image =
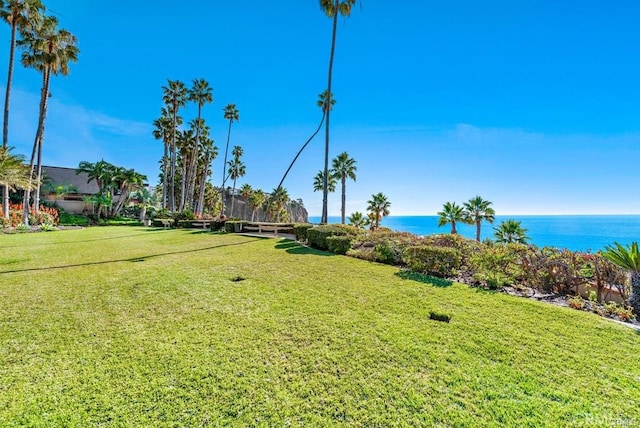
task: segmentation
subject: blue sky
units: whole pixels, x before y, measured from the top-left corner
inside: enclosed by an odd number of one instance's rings
[[[392,203],[392,215],[434,215],[446,201],[462,202],[478,194],[494,202],[497,214],[640,214],[638,167],[640,163],[640,32],[636,31],[640,7],[638,0],[594,1],[434,1],[412,0],[396,3],[366,0],[354,9],[351,18],[339,21],[333,92],[338,102],[332,114],[331,156],[346,151],[358,161],[357,181],[347,183],[347,212],[364,211],[371,194],[383,191]],[[78,38],[81,55],[68,77],[53,79],[44,148],[44,164],[74,167],[81,161],[104,160],[139,170],[155,182],[163,144],[153,139],[151,122],[159,116],[163,86],[169,78],[189,83],[195,78],[206,78],[214,89],[214,103],[202,110],[218,147],[224,149],[227,125],[221,110],[228,103],[238,104],[241,120],[233,126],[231,143],[243,146],[248,173],[242,181],[269,191],[277,185],[290,160],[317,125],[321,113],[314,102],[325,87],[332,22],[320,12],[317,0],[288,0],[279,2],[187,0],[179,4],[163,0],[114,1],[44,0],[51,13]],[[40,79],[35,71],[16,66],[9,142],[22,154],[30,154],[35,128]],[[312,179],[323,163],[324,139],[317,137],[305,151],[284,184],[293,198],[302,198],[311,215],[321,214],[321,194],[312,192]],[[0,35],[0,70],[6,70],[10,30],[6,24]],[[339,215],[340,195],[330,194],[329,215]],[[222,159],[215,159],[212,183],[220,185]],[[194,107],[182,111],[186,122],[197,115]]]

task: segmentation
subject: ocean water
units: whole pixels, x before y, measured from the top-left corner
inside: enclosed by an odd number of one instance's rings
[[[528,216],[497,216],[494,224],[482,223],[481,239],[492,238],[494,227],[504,220],[513,219],[521,222],[523,228],[527,229],[530,242],[538,246],[549,246],[577,251],[596,251],[600,250],[616,241],[624,245],[628,245],[633,241],[640,241],[640,215],[532,215]],[[382,220],[381,225],[397,231],[409,232],[418,235],[427,235],[450,232],[450,226],[437,227],[438,216],[389,216]],[[475,226],[471,225],[457,224],[458,233],[469,238],[475,238]],[[340,223],[340,217],[333,217],[328,218],[330,223]],[[309,217],[309,222],[316,223],[320,222],[320,217]]]

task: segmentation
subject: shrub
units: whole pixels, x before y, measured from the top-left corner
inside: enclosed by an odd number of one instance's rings
[[[335,236],[330,236],[326,239],[329,251],[333,253],[342,255],[346,254],[349,249],[351,249],[352,237],[345,235],[333,235]]]
[[[586,304],[585,300],[581,297],[581,296],[577,295],[576,296],[570,297],[567,302],[569,306],[575,309],[582,310],[585,308]]]
[[[30,227],[24,224],[20,224],[15,227],[17,232],[22,233],[28,232],[30,231]]]
[[[313,247],[325,251],[329,249],[327,241],[327,238],[331,236],[346,236],[344,235],[354,236],[358,233],[358,229],[352,226],[335,224],[330,225],[322,225],[307,229],[307,242]]]
[[[227,220],[224,224],[225,231],[229,233],[233,233],[236,232],[236,225],[245,225],[249,223],[248,221],[240,220]]]
[[[430,314],[429,319],[448,323],[450,322],[451,316],[447,314],[439,313],[430,310]]]
[[[40,225],[40,230],[43,231],[47,232],[52,231],[57,231],[58,229],[54,226],[52,224],[48,224],[44,223]]]
[[[402,257],[403,252],[407,247],[421,245],[422,238],[412,234],[404,232],[394,232],[385,228],[380,228],[376,230],[362,233],[353,241],[353,249],[349,254],[355,257],[367,260],[396,265],[403,263]]]
[[[403,259],[410,269],[417,272],[445,278],[454,276],[461,264],[461,257],[460,253],[457,249],[453,248],[430,246],[414,246],[406,248],[403,254]]]
[[[213,231],[217,231],[224,230],[225,228],[225,221],[223,220],[213,220],[211,224],[211,230]]]
[[[516,280],[522,273],[519,267],[518,247],[512,246],[516,244],[509,244],[505,245],[498,245],[484,248],[473,254],[470,259],[470,265],[473,272],[473,280],[492,289],[502,288],[504,285],[515,284]]]
[[[71,214],[66,212],[59,212],[59,225],[72,226],[89,226],[89,219],[83,216]]]
[[[177,221],[188,220],[194,220],[196,219],[195,215],[192,211],[187,209],[180,212],[174,214],[173,218]]]
[[[294,233],[296,237],[296,240],[301,241],[306,241],[307,239],[307,230],[314,227],[314,225],[309,223],[295,223],[293,226]]]

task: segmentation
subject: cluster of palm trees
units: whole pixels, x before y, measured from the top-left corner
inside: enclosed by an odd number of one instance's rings
[[[202,107],[213,102],[213,90],[205,79],[194,79],[190,88],[178,80],[168,80],[167,86],[163,86],[163,99],[165,106],[161,108],[161,116],[154,121],[154,137],[164,143],[164,153],[161,162],[162,198],[162,207],[174,212],[188,209],[201,216],[204,212],[208,178],[212,172],[212,163],[219,153],[210,134],[210,129],[202,115]],[[188,123],[188,129],[182,129],[183,119],[179,114],[180,109],[192,101],[197,107],[197,117]],[[239,119],[239,114],[235,104],[228,104],[224,110],[224,118],[230,121],[225,154],[225,167],[231,130],[231,124]],[[223,169],[223,190],[227,176]]]
[[[495,212],[492,207],[493,203],[484,199],[479,196],[477,196],[460,205],[455,202],[446,202],[443,206],[442,211],[438,212],[438,227],[451,224],[451,234],[457,234],[457,225],[460,223],[474,225],[476,226],[476,241],[480,242],[481,230],[481,224],[484,222],[493,223],[495,220]],[[522,227],[521,222],[511,219],[503,221],[499,226],[494,228],[494,236],[497,242],[506,243],[527,243],[529,238],[526,234],[527,230]]]
[[[20,172],[21,177],[27,180],[15,180],[11,183],[1,183],[3,187],[3,216],[8,217],[9,189],[10,185],[24,189],[24,205],[23,222],[28,225],[31,190],[34,189],[33,202],[33,210],[37,213],[39,209],[40,195],[40,186],[42,175],[42,149],[44,140],[45,124],[50,93],[51,76],[59,75],[66,76],[69,72],[69,64],[77,61],[79,52],[75,35],[64,29],[60,29],[56,18],[45,14],[45,5],[39,0],[1,0],[0,5],[0,16],[11,28],[8,73],[5,98],[3,124],[3,139],[2,146],[4,155],[9,157],[9,126],[10,98],[12,85],[16,48],[22,48],[21,61],[23,66],[37,70],[42,75],[42,87],[40,97],[37,126],[29,166],[25,176]]]
[[[377,229],[380,225],[382,218],[390,214],[390,209],[391,204],[386,195],[380,192],[371,196],[371,199],[367,203],[367,216],[358,211],[351,214],[348,220],[351,225],[362,229],[368,226],[372,230]]]
[[[340,180],[342,189],[341,200],[341,223],[345,225],[346,197],[346,182],[348,178],[356,182],[357,163],[355,159],[351,158],[347,152],[345,151],[332,160],[332,167],[327,176],[324,171],[320,170],[314,178],[313,185],[314,192],[323,190],[326,182],[330,193],[336,191],[337,180]]]
[[[116,166],[103,160],[95,163],[84,161],[80,162],[75,174],[86,173],[88,176],[88,182],[94,179],[99,189],[98,193],[88,197],[85,201],[97,208],[97,216],[115,217],[119,215],[133,192],[141,192],[144,188],[147,177],[139,173],[132,169]]]

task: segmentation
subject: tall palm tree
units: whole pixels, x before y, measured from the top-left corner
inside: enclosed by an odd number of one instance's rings
[[[213,89],[212,89],[206,79],[193,79],[192,87],[188,92],[189,100],[195,103],[198,108],[197,123],[204,125],[201,120],[201,110],[204,105],[213,102]],[[191,205],[195,205],[195,192],[196,174],[197,162],[199,158],[198,154],[200,142],[200,131],[201,127],[200,126],[196,128],[195,144],[194,149],[195,152],[192,158],[189,176],[190,176],[189,191],[192,201]]]
[[[333,159],[332,164],[332,175],[341,180],[342,193],[341,196],[341,223],[345,225],[346,197],[346,182],[347,178],[356,181],[356,174],[357,168],[355,159],[349,157],[348,152],[343,152]]]
[[[167,189],[168,185],[170,158],[169,156],[172,137],[174,130],[172,124],[173,122],[171,108],[162,108],[161,109],[161,116],[153,122],[154,128],[152,132],[155,139],[163,141],[163,156],[161,164],[162,176],[162,208],[168,208],[168,200],[167,202],[168,193]],[[177,121],[178,126],[182,124],[182,118],[178,116]]]
[[[486,221],[489,223],[493,223],[495,219],[495,211],[491,206],[492,202],[485,200],[481,196],[476,196],[463,204],[464,210],[464,215],[468,223],[476,225],[476,241],[480,243],[481,227],[481,222]]]
[[[45,9],[40,0],[7,0],[5,1],[0,1],[0,18],[10,25],[11,29],[9,56],[8,73],[5,96],[2,146],[7,152],[8,146],[8,136],[9,122],[10,100],[15,59],[16,36],[19,31],[22,35],[35,29],[42,19],[42,13]],[[3,185],[3,216],[8,218],[9,212],[9,185]]]
[[[350,225],[351,225],[357,228],[362,229],[368,224],[368,218],[364,216],[361,212],[357,212],[352,213],[348,219]]]
[[[439,217],[438,222],[438,228],[447,224],[451,224],[451,234],[457,234],[457,223],[466,221],[463,207],[459,206],[454,202],[446,202],[443,206],[443,210],[437,213]]]
[[[298,158],[307,146],[311,141],[319,132],[324,122],[326,115],[326,111],[334,106],[336,102],[332,95],[330,102],[326,102],[327,96],[327,91],[322,92],[324,93],[319,94],[319,98],[316,104],[322,109],[322,115],[321,120],[313,134],[310,136],[297,153],[288,167],[283,176],[277,188],[282,187],[283,184],[288,174]]]
[[[224,119],[229,120],[228,134],[226,143],[224,160],[223,165],[226,166],[227,164],[228,150],[229,146],[232,123],[239,120],[239,110],[237,109],[235,104],[229,104],[223,109],[224,113]],[[225,192],[224,190],[226,181],[228,177],[223,166],[223,178],[221,186],[221,195],[222,199],[221,216],[224,214],[225,204]]]
[[[390,213],[389,209],[391,205],[387,198],[382,192],[372,195],[372,197],[368,202],[367,200],[368,205],[367,209],[373,216],[373,227],[378,228],[382,218],[389,215]]]
[[[523,228],[520,221],[510,219],[502,222],[498,227],[494,227],[496,241],[502,243],[517,243],[526,244],[529,238],[526,234],[527,229]]]
[[[193,151],[193,144],[195,140],[194,131],[193,129],[188,129],[181,132],[177,132],[177,167],[179,164],[180,170],[180,195],[178,209],[180,211],[184,210],[187,198],[187,184],[188,166],[190,163],[190,157]]]
[[[167,86],[162,86],[163,94],[163,100],[170,109],[173,116],[173,125],[172,140],[170,148],[170,168],[168,180],[170,188],[169,193],[169,211],[176,211],[175,177],[176,169],[177,155],[176,142],[178,125],[177,120],[179,108],[186,104],[187,96],[187,90],[184,84],[177,80],[168,80]]]
[[[246,214],[247,206],[249,205],[248,202],[253,192],[253,189],[251,185],[247,183],[246,183],[241,186],[240,190],[240,194],[244,200],[244,207],[242,219],[246,219]]]
[[[629,303],[637,317],[640,317],[640,253],[638,243],[634,241],[629,247],[625,247],[618,242],[614,242],[614,246],[606,246],[603,256],[610,261],[620,267],[628,271],[630,276],[631,293],[629,297]]]
[[[243,177],[246,173],[246,168],[244,164],[240,159],[243,153],[243,149],[239,146],[235,146],[232,152],[233,158],[228,164],[228,173],[229,177],[233,180],[232,197],[232,201],[230,213],[230,217],[233,217],[234,206],[235,198],[235,194],[236,182],[238,178]]]
[[[313,188],[314,192],[319,191],[323,191],[324,187],[324,173],[320,169],[314,178],[313,184]],[[335,192],[337,183],[337,179],[334,175],[330,175],[328,182],[329,192]]]
[[[39,27],[34,31],[27,34],[17,44],[26,48],[21,57],[24,66],[33,68],[42,73],[43,79],[38,123],[30,165],[33,176],[34,168],[34,159],[37,154],[36,182],[41,183],[42,167],[42,149],[48,103],[50,82],[51,75],[68,75],[70,62],[77,62],[79,51],[76,38],[71,33],[64,29],[57,30],[58,22],[55,17],[44,17]],[[28,188],[25,192],[23,219],[24,223],[28,225],[28,207],[30,195]],[[39,206],[40,188],[37,183],[34,199],[34,211],[38,212]]]
[[[196,206],[196,213],[201,216],[204,212],[205,206],[205,194],[208,182],[206,181],[212,173],[212,163],[218,154],[218,149],[214,144],[214,140],[207,137],[201,138],[201,143],[203,154],[202,159],[202,163],[199,174],[200,176],[199,180],[200,184],[198,202]]]
[[[352,8],[357,0],[319,0],[320,6],[327,16],[333,19],[332,28],[332,37],[330,54],[328,72],[328,83],[325,93],[332,94],[332,78],[336,39],[337,27],[337,19],[339,14],[343,16],[349,16]],[[328,187],[329,165],[329,153],[330,121],[330,114],[331,110],[329,107],[326,112],[325,131],[325,149],[324,168],[325,180],[323,192],[323,202],[321,223],[327,223],[328,217]]]

